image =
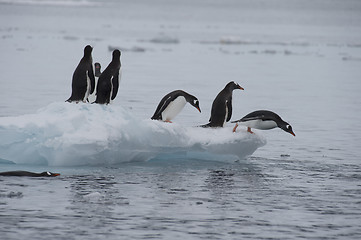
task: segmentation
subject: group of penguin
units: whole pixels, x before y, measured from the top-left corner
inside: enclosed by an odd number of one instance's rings
[[[100,63],[94,63],[95,71],[93,68],[92,52],[93,48],[88,44],[84,49],[84,56],[80,61],[73,74],[72,81],[72,92],[70,97],[66,102],[87,102],[90,94],[94,93],[96,84],[96,100],[92,103],[105,104],[109,104],[111,100],[114,100],[117,94],[119,86],[121,62],[120,61],[121,52],[117,49],[113,50],[112,56],[112,60],[102,73]],[[194,96],[182,90],[176,90],[169,93],[162,98],[151,118],[153,120],[160,120],[165,122],[169,122],[177,116],[188,102],[200,112],[199,100]],[[233,90],[237,89],[244,90],[238,83],[231,81],[217,95],[212,104],[211,115],[208,123],[200,126],[206,128],[210,127],[213,128],[223,127],[225,123],[230,121],[232,114],[232,98]],[[259,110],[250,113],[238,120],[231,122],[236,124],[232,131],[235,132],[239,124],[246,126],[249,133],[253,134],[251,128],[266,130],[278,127],[294,136],[295,135],[290,124],[282,120],[280,116],[272,111],[264,110]],[[0,172],[0,176],[16,176],[39,177],[52,177],[59,176],[59,173],[46,172],[38,173],[23,171],[10,171],[8,172]],[[98,78],[97,85],[95,79]]]
[[[93,67],[92,52],[93,48],[88,44],[84,49],[84,56],[80,61],[73,74],[72,81],[72,92],[70,97],[66,102],[84,102],[89,101],[88,97],[95,91],[95,86],[96,84],[96,98],[94,103],[103,104],[109,104],[111,100],[114,100],[117,94],[119,86],[121,62],[120,61],[121,52],[117,49],[114,50],[112,54],[112,60],[107,67],[102,73],[100,63],[95,63],[95,71],[93,71]],[[98,79],[97,84],[96,83],[96,78]]]
[[[187,93],[181,90],[177,90],[168,94],[162,98],[154,114],[151,119],[169,122],[181,111],[187,102],[196,108],[200,112],[201,112],[198,99],[194,96]],[[211,128],[223,127],[226,122],[230,121],[232,114],[232,98],[233,90],[237,89],[244,90],[238,83],[231,81],[221,90],[212,103],[211,114],[208,124],[202,125],[200,127],[213,127]],[[247,131],[253,134],[251,128],[266,130],[278,127],[287,132],[295,136],[293,131],[291,125],[281,119],[279,115],[271,111],[265,110],[259,110],[250,113],[238,120],[231,122],[236,124],[232,131],[235,132],[239,124],[242,125],[247,126]]]
[[[80,61],[74,72],[72,80],[72,93],[67,102],[87,102],[90,94],[94,93],[96,81],[94,77],[98,78],[96,90],[96,99],[93,103],[104,104],[109,104],[111,100],[114,100],[118,92],[120,77],[120,69],[121,65],[120,60],[121,52],[116,48],[112,54],[112,60],[103,72],[100,71],[100,63],[94,63],[95,71],[93,71],[92,54],[92,47],[88,44],[84,49],[84,56]],[[182,90],[176,90],[169,93],[162,98],[151,118],[153,120],[160,120],[166,122],[171,122],[181,111],[187,102],[196,108],[200,113],[199,101],[196,97]],[[211,114],[208,124],[202,125],[200,127],[210,127],[212,128],[223,127],[225,123],[230,121],[232,114],[232,98],[233,90],[237,89],[244,90],[238,83],[231,81],[221,90],[212,103]],[[250,113],[238,120],[231,122],[236,124],[232,131],[235,132],[239,124],[246,126],[249,133],[253,133],[251,128],[266,130],[278,127],[294,136],[295,135],[290,124],[282,120],[280,116],[272,111],[264,110],[259,110]]]

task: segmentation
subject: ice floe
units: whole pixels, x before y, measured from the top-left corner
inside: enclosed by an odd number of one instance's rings
[[[73,104],[59,102],[52,103],[33,114],[24,115],[15,117],[0,117],[0,158],[19,164],[35,164],[55,166],[104,165],[109,165],[132,161],[146,161],[153,158],[162,158],[171,159],[175,157],[225,161],[232,161],[244,158],[252,154],[258,148],[265,145],[266,141],[262,136],[243,132],[232,133],[232,128],[207,129],[199,127],[186,127],[175,123],[171,124],[147,119],[137,119],[132,113],[120,106],[88,104],[81,103]]]

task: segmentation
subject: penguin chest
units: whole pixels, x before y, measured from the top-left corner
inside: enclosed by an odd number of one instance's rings
[[[86,92],[83,99],[84,103],[86,101],[90,93],[91,89],[91,84],[90,79],[88,75],[88,71],[86,71],[87,85]]]
[[[162,113],[162,121],[171,120],[176,117],[179,113],[184,107],[186,103],[186,101],[185,97],[181,96],[178,97],[168,104],[168,105]]]
[[[226,122],[228,115],[229,110],[228,109],[227,101],[226,100],[225,113],[223,124],[223,128],[224,126],[226,123]]]
[[[110,89],[109,102],[113,94],[113,77],[114,79],[113,75],[110,80]]]
[[[242,122],[240,122],[240,124],[248,127],[263,130],[267,130],[272,129],[276,127],[277,127],[277,125],[275,121],[269,120],[264,121],[260,119],[256,119],[258,120],[253,120]]]

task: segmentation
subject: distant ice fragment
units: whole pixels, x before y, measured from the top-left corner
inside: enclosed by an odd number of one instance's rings
[[[156,37],[150,40],[150,42],[154,43],[167,44],[177,44],[179,43],[179,39],[173,37],[162,35],[157,37]]]

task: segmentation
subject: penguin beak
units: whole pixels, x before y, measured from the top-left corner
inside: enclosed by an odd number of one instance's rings
[[[60,176],[60,173],[53,173],[52,176]]]
[[[244,88],[238,85],[238,87],[240,90],[244,90]]]
[[[296,136],[294,132],[292,131],[290,131],[288,132],[294,136]]]
[[[196,107],[199,112],[201,113],[201,111],[199,107]]]

